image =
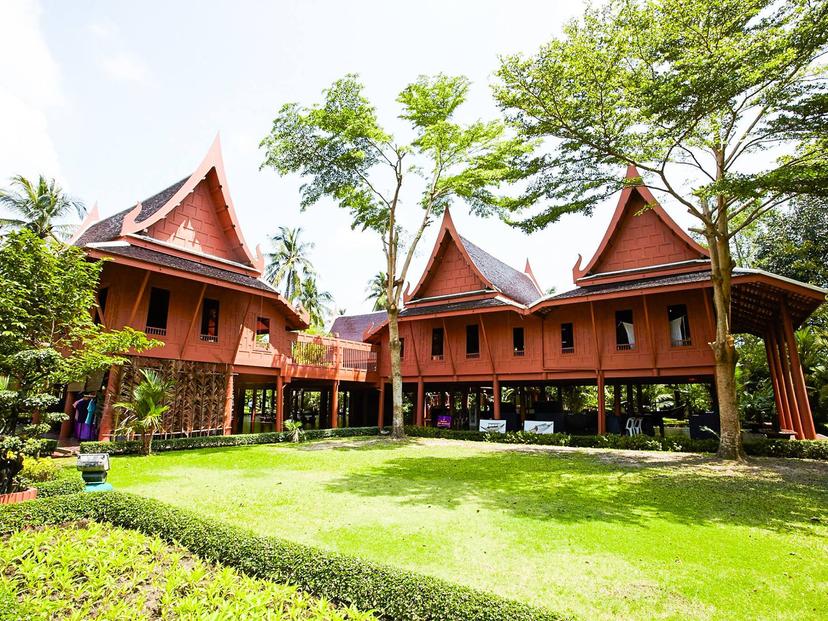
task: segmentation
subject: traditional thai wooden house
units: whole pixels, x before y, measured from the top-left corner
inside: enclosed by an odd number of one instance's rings
[[[676,225],[645,188],[628,186],[622,193],[610,225],[594,257],[582,268],[580,256],[573,270],[574,290],[545,296],[527,262],[523,272],[510,267],[459,235],[447,210],[429,261],[417,285],[407,294],[401,318],[404,388],[408,395],[408,422],[474,429],[481,418],[506,419],[513,428],[528,419],[550,420],[560,429],[590,432],[622,431],[633,414],[642,414],[641,385],[713,382],[713,314],[708,252]],[[118,416],[112,403],[127,398],[142,368],[151,367],[175,381],[172,406],[164,425],[167,436],[280,430],[286,416],[300,418],[311,428],[384,424],[390,415],[387,317],[383,312],[336,318],[329,338],[302,334],[308,319],[262,279],[263,256],[246,245],[229,192],[217,139],[195,172],[153,196],[105,219],[92,212],[74,241],[93,258],[106,260],[98,293],[99,321],[113,328],[132,326],[163,342],[160,347],[129,357],[129,362],[93,382],[101,391],[92,434],[104,440],[117,434]],[[780,428],[805,439],[816,435],[792,332],[826,299],[822,289],[755,270],[736,269],[734,275],[732,330],[764,337],[767,346]],[[593,412],[564,412],[560,390],[575,384],[595,386],[598,406]],[[92,387],[87,384],[67,393],[67,412],[83,417],[74,407]],[[67,422],[61,434],[65,441],[77,427]]]
[[[645,187],[627,186],[621,194],[610,224],[593,258],[583,267],[580,255],[573,269],[574,290],[544,296],[528,262],[522,272],[507,266],[460,235],[447,210],[426,268],[418,284],[405,297],[405,309],[400,313],[404,384],[414,406],[410,422],[474,428],[480,418],[510,418],[510,427],[517,428],[527,419],[554,421],[558,429],[595,432],[623,432],[631,419],[649,421],[641,396],[642,385],[702,383],[710,387],[711,413],[699,422],[714,429],[718,424],[713,383],[714,361],[710,345],[715,333],[709,253],[674,222]],[[760,336],[766,342],[780,429],[802,439],[816,437],[793,332],[825,299],[825,290],[761,271],[737,268],[733,273],[732,331]],[[564,414],[560,388],[575,384],[597,386],[597,409],[593,412]],[[388,329],[373,315],[364,339],[387,351]],[[383,383],[391,373],[387,356],[381,357],[380,373]],[[508,405],[497,398],[507,388],[511,394]],[[614,399],[609,407],[605,401],[609,386]],[[641,177],[635,169],[628,170],[628,179]],[[358,318],[338,319],[358,325]],[[379,420],[390,411],[387,402]]]

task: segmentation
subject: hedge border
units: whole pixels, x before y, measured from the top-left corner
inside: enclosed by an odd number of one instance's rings
[[[53,497],[0,507],[0,535],[31,527],[91,519],[142,532],[181,545],[206,560],[231,566],[250,575],[296,585],[312,594],[363,610],[375,610],[382,618],[403,621],[556,621],[567,618],[556,613],[439,579],[272,537],[255,535],[239,527],[202,517],[192,511],[175,507],[156,500],[119,492],[102,492]]]
[[[165,439],[154,439],[152,445],[153,452],[162,452],[180,450],[283,443],[292,441],[290,432],[265,432],[267,433],[184,437]],[[80,447],[80,453],[107,453],[113,455],[122,455],[139,454],[141,450],[141,442],[137,440],[131,441],[105,441],[81,442]],[[347,427],[334,429],[308,430],[303,432],[304,438],[308,440],[316,440],[320,439],[379,435],[379,427]]]
[[[72,478],[65,477],[43,482],[37,482],[32,485],[38,490],[38,498],[42,498],[75,494],[83,491],[86,485],[79,475]]]
[[[436,438],[510,444],[558,446],[589,448],[604,448],[651,451],[714,453],[718,450],[718,440],[696,440],[684,437],[652,437],[644,435],[630,436],[612,434],[580,436],[562,433],[548,434],[534,434],[521,431],[502,434],[489,432],[448,430],[431,427],[405,426],[406,434],[413,437]],[[771,440],[767,439],[747,442],[743,446],[747,454],[753,456],[810,459],[828,461],[828,440]]]

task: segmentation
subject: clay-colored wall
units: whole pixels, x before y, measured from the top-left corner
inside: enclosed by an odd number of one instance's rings
[[[418,296],[422,298],[479,290],[483,288],[484,284],[470,266],[453,241],[447,235],[442,248],[435,261],[435,266],[428,281]]]

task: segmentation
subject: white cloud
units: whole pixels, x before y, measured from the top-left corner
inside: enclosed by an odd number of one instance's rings
[[[89,25],[89,31],[98,38],[105,40],[113,40],[118,36],[119,30],[116,24],[111,20],[107,18],[103,18],[95,21]]]
[[[12,2],[0,2],[0,74],[8,87],[0,90],[0,186],[4,186],[11,175],[33,176],[42,173],[62,179],[57,152],[49,131],[49,114],[63,105],[64,99],[61,90],[59,69],[48,47],[40,22],[41,9],[37,0],[19,0]]]
[[[141,59],[134,55],[126,52],[120,52],[114,55],[106,57],[100,59],[100,66],[108,77],[115,80],[131,82],[145,82],[149,76],[149,70],[147,66]]]

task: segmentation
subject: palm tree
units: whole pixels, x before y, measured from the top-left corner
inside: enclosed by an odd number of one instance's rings
[[[366,301],[374,300],[373,311],[387,310],[387,273],[380,271],[370,280],[366,289],[367,294]]]
[[[142,369],[141,373],[144,378],[132,391],[132,401],[115,403],[114,407],[126,412],[127,416],[118,425],[119,430],[125,430],[132,434],[140,432],[142,441],[142,451],[145,456],[150,454],[153,435],[163,428],[163,415],[169,410],[170,406],[165,404],[172,387],[172,382],[160,376],[154,369]]]
[[[278,234],[272,237],[272,241],[275,247],[274,252],[268,254],[268,265],[266,269],[266,277],[273,286],[278,288],[284,283],[284,295],[291,303],[299,296],[303,277],[306,278],[313,274],[313,267],[308,257],[308,253],[313,247],[313,243],[301,241],[302,227],[292,228],[280,227]]]
[[[298,295],[298,301],[308,314],[310,318],[311,326],[318,328],[323,328],[325,321],[325,316],[329,311],[330,306],[333,302],[333,296],[328,291],[319,291],[315,277],[312,275],[307,275],[301,283]]]
[[[86,212],[85,206],[79,201],[67,195],[53,179],[48,180],[41,174],[36,185],[24,177],[19,175],[12,178],[8,189],[0,189],[0,207],[17,217],[0,218],[0,230],[13,230],[27,228],[43,239],[50,237],[61,240],[69,237],[76,227],[70,224],[59,224],[55,221],[68,216],[72,211],[82,219]]]

